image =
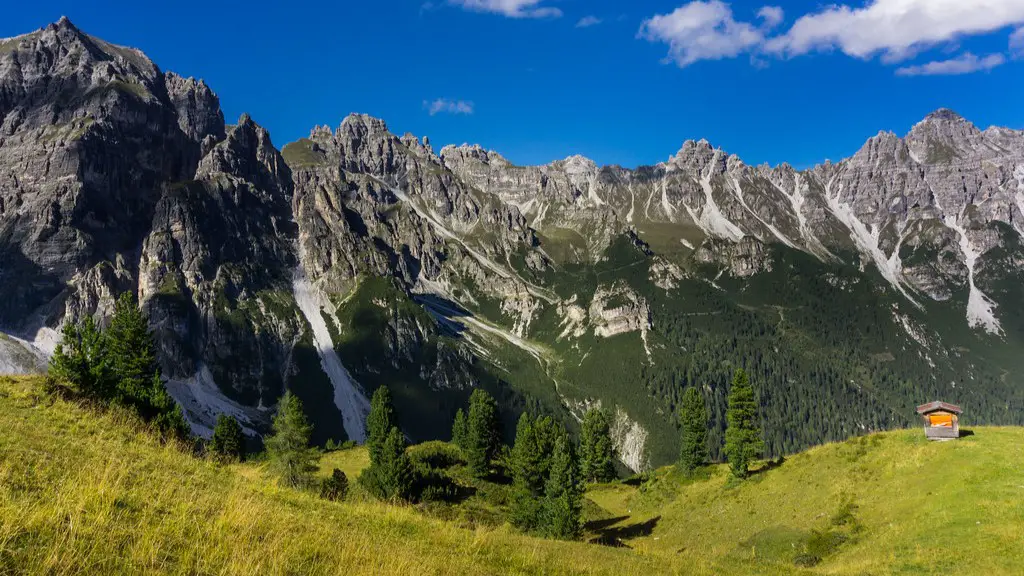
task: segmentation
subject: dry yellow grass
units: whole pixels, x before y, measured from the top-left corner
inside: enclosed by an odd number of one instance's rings
[[[390,506],[357,498],[350,502],[331,503],[302,492],[277,487],[258,463],[218,466],[157,442],[133,418],[118,412],[100,413],[42,394],[39,380],[0,378],[0,575],[13,574],[568,574],[950,574],[977,575],[1024,574],[1024,428],[975,428],[972,436],[948,443],[928,443],[920,430],[890,432],[814,448],[742,483],[731,482],[724,466],[712,467],[703,479],[685,480],[669,469],[659,470],[656,480],[643,487],[615,483],[591,488],[587,496],[607,520],[591,526],[590,536],[603,533],[620,538],[632,549],[616,549],[590,544],[548,541],[519,535],[508,527],[467,529],[426,515],[415,508]],[[842,531],[848,540],[822,554],[818,566],[803,569],[794,564],[815,532]],[[340,467],[353,481],[367,461],[364,449],[327,454],[322,470]]]
[[[627,552],[579,544],[551,542],[518,535],[507,529],[469,531],[426,517],[409,508],[370,503],[328,503],[305,493],[279,488],[253,465],[222,466],[194,458],[171,446],[164,446],[142,432],[134,419],[116,412],[100,414],[42,394],[36,380],[0,378],[0,574],[471,574],[638,574],[668,570],[663,562]]]

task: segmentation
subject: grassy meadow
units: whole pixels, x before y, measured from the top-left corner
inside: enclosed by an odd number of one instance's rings
[[[99,411],[44,394],[40,378],[0,378],[0,574],[722,574],[1014,574],[1024,572],[1024,429],[980,428],[957,442],[929,443],[919,429],[876,434],[815,448],[777,462],[768,462],[746,482],[735,482],[723,466],[714,466],[689,479],[666,467],[646,477],[589,487],[584,542],[557,542],[519,535],[502,521],[507,486],[474,480],[458,465],[447,471],[469,494],[457,504],[394,506],[371,501],[353,480],[369,462],[362,447],[324,454],[321,474],[340,467],[352,480],[349,499],[330,503],[308,493],[278,487],[259,461],[222,466],[156,441],[133,417],[115,410]]]

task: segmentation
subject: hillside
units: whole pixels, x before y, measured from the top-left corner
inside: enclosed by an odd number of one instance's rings
[[[705,477],[685,482],[664,468],[647,484],[615,483],[589,489],[587,538],[622,546],[547,541],[521,536],[507,527],[439,520],[432,510],[365,502],[356,493],[347,503],[329,503],[306,494],[276,487],[257,462],[222,467],[155,442],[131,418],[119,413],[101,413],[43,394],[39,378],[0,378],[0,537],[0,574],[48,573],[307,574],[652,574],[656,573],[709,574],[917,574],[935,572],[965,574],[1019,573],[1024,567],[1023,461],[1018,457],[1024,429],[980,427],[958,442],[927,443],[918,429],[883,433],[819,447],[769,465],[742,484],[731,484],[723,467],[712,468]],[[366,461],[362,448],[326,454],[323,468],[342,467],[353,477]],[[793,561],[801,555],[821,558],[814,568],[798,568]]]
[[[304,401],[317,443],[360,439],[371,393],[386,385],[394,397],[402,430],[414,441],[448,440],[454,413],[481,387],[498,400],[508,433],[522,411],[549,415],[571,428],[587,407],[599,405],[613,415],[614,436],[623,464],[637,472],[670,463],[678,450],[678,404],[687,388],[698,388],[710,410],[711,453],[720,456],[728,381],[737,367],[747,370],[757,393],[768,455],[777,456],[858,434],[910,425],[916,404],[936,397],[963,406],[979,424],[1024,425],[1024,390],[1011,375],[1024,373],[1022,295],[1024,261],[1024,131],[978,127],[948,109],[929,114],[903,136],[881,131],[848,158],[799,171],[788,165],[754,166],[704,140],[684,142],[664,163],[634,168],[601,165],[579,155],[537,166],[518,166],[480,146],[433,146],[426,136],[396,135],[383,119],[351,113],[337,127],[316,126],[306,138],[282,146],[247,113],[228,125],[211,85],[158,68],[143,52],[94,37],[66,18],[3,43],[0,66],[0,373],[26,373],[44,366],[64,324],[89,316],[103,326],[119,294],[135,294],[157,339],[162,374],[196,434],[208,437],[217,414],[230,413],[257,434],[286,389]]]

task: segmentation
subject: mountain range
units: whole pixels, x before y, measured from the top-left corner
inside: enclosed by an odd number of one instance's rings
[[[246,115],[227,125],[216,94],[204,82],[162,71],[141,52],[91,37],[65,19],[0,44],[0,374],[43,370],[64,322],[108,318],[118,293],[135,292],[156,335],[166,384],[197,434],[208,435],[218,413],[233,414],[254,436],[265,431],[277,399],[287,387],[299,395],[315,425],[315,441],[362,439],[369,394],[383,384],[392,390],[404,432],[413,439],[447,438],[454,413],[479,386],[496,396],[509,431],[521,411],[552,415],[571,426],[595,404],[610,412],[621,461],[634,471],[671,461],[677,452],[678,404],[686,387],[699,386],[710,409],[712,454],[720,454],[729,378],[736,367],[746,368],[757,391],[769,455],[915,421],[913,405],[937,398],[960,404],[974,423],[1024,424],[1024,393],[1017,384],[1024,338],[1024,132],[996,127],[981,130],[949,109],[931,113],[903,136],[881,131],[850,158],[799,171],[790,166],[752,166],[705,141],[688,141],[663,163],[631,169],[600,165],[578,155],[542,166],[516,166],[494,151],[468,145],[434,148],[428,138],[392,134],[383,120],[356,114],[278,149],[267,131]]]

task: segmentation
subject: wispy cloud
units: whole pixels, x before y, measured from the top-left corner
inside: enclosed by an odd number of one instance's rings
[[[929,62],[925,64],[901,67],[896,70],[896,74],[902,76],[956,75],[968,74],[973,72],[990,70],[1005,63],[1007,58],[1001,54],[993,54],[980,58],[972,53],[968,52],[956,58],[946,60]]]
[[[775,6],[764,6],[757,13],[758,18],[762,19],[765,28],[772,29],[779,25],[784,20],[784,11],[781,7]]]
[[[718,0],[706,2],[700,1],[689,3],[668,14],[654,16],[642,23],[638,36],[649,41],[669,44],[669,59],[682,68],[701,60],[715,60],[734,57],[762,43],[764,39],[762,32],[749,23],[735,21],[730,6]]]
[[[1014,58],[1024,58],[1024,26],[1016,30],[1010,37],[1009,46],[1011,54]]]
[[[439,98],[432,101],[423,100],[423,108],[432,116],[442,113],[461,115],[471,115],[474,111],[474,105],[472,102],[460,100],[452,100],[444,98]]]
[[[500,14],[512,18],[555,18],[563,16],[561,10],[555,7],[540,6],[546,0],[448,0],[449,4],[471,11]]]
[[[715,60],[749,53],[756,62],[761,56],[794,57],[814,52],[836,51],[860,59],[880,58],[886,65],[903,62],[925,51],[958,43],[963,38],[994,33],[1007,27],[1024,25],[1024,0],[870,0],[861,5],[834,4],[800,16],[788,30],[770,34],[785,19],[782,7],[764,6],[755,13],[760,22],[737,20],[730,5],[720,0],[701,0],[687,3],[669,14],[652,16],[641,25],[640,38],[669,45],[669,58],[682,68],[701,60]],[[951,60],[901,68],[905,70],[924,69],[933,64],[956,68],[950,63],[959,62],[964,69],[972,61],[982,70],[997,66],[995,55],[981,58],[967,53]],[[1010,39],[1011,53],[1024,54],[1024,34],[1019,27]]]
[[[582,18],[576,23],[575,28],[586,28],[598,25],[602,23],[602,19],[592,15],[589,15]]]

